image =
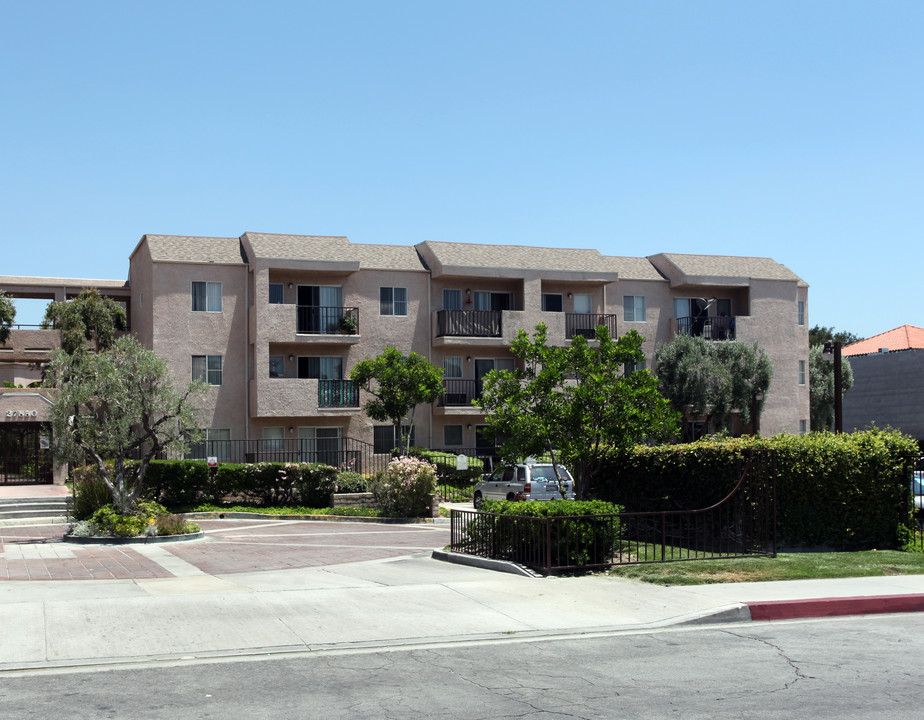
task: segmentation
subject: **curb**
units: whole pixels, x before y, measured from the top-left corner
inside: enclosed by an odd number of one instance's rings
[[[924,611],[924,594],[908,594],[906,595],[866,596],[754,602],[743,603],[748,607],[752,621],[767,621],[806,618],[875,614],[915,612]]]
[[[187,518],[193,520],[226,519],[285,520],[343,522],[360,522],[386,524],[448,524],[449,518],[403,518],[338,515],[286,514],[255,513],[243,512],[204,511],[200,512],[181,513]]]
[[[84,537],[64,536],[62,542],[78,544],[92,544],[128,545],[135,544],[167,543],[197,540],[204,537],[204,532],[200,531],[195,533],[159,536],[125,537],[106,537],[92,536]]]
[[[530,578],[544,578],[545,576],[526,567],[509,561],[500,560],[436,549],[431,554],[432,559],[451,563],[518,575]]]

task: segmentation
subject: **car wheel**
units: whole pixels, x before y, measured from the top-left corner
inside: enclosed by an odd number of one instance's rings
[[[515,494],[513,493],[508,493],[506,497],[506,500],[511,502],[516,500],[517,498]]]
[[[473,502],[475,510],[480,510],[483,504],[483,498],[481,493],[475,493]]]

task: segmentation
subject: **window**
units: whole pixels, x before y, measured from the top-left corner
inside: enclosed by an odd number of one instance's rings
[[[463,430],[462,425],[446,425],[444,428],[444,446],[461,446],[463,443]]]
[[[542,310],[546,312],[563,312],[563,298],[561,294],[542,293]]]
[[[798,325],[802,326],[806,324],[805,309],[805,301],[800,300],[797,304],[797,309]]]
[[[799,424],[799,435],[806,435],[807,431],[808,424],[806,419],[800,419]]]
[[[628,377],[632,374],[639,371],[643,371],[647,369],[647,362],[644,358],[637,362],[630,361],[625,363],[624,368],[624,375]]]
[[[449,378],[462,378],[462,357],[446,357],[444,360],[444,377]]]
[[[395,437],[395,429],[394,425],[378,425],[373,427],[373,452],[377,454],[389,454],[394,449],[400,445],[402,437]],[[403,426],[401,431],[405,433],[410,432],[410,443],[412,446],[416,444],[415,429],[413,426]]]
[[[646,322],[646,301],[644,296],[623,296],[624,321],[629,322]]]
[[[574,313],[579,314],[591,314],[591,294],[574,294]]]
[[[191,294],[192,302],[191,307],[192,311],[199,311],[220,313],[222,310],[222,282],[209,282],[193,281]]]
[[[284,377],[284,356],[280,355],[271,355],[269,358],[269,378],[280,378]]]
[[[231,441],[230,429],[203,429],[200,442],[192,444],[186,455],[186,459],[194,459],[203,460],[209,457],[216,457],[221,461],[231,461]]]
[[[284,304],[284,287],[282,283],[269,283],[269,304]]]
[[[803,360],[799,360],[798,373],[798,385],[806,385],[806,362]]]
[[[460,289],[443,289],[443,309],[450,310],[462,310],[462,294]]]
[[[284,440],[285,436],[283,427],[267,427],[262,429],[262,451],[280,451],[284,449]]]
[[[222,383],[222,355],[194,355],[192,358],[192,379],[202,381],[214,386],[220,386]]]
[[[700,298],[674,298],[674,310],[675,318],[681,318],[705,316],[707,313],[707,302]]]
[[[342,372],[342,358],[337,356],[298,356],[298,378],[312,378],[324,380],[339,380],[343,379]]]
[[[407,316],[407,292],[406,288],[398,287],[380,287],[380,315]]]
[[[509,310],[513,309],[513,297],[511,293],[503,292],[475,291],[474,296],[475,311],[496,311]]]
[[[320,462],[333,467],[349,468],[350,460],[344,451],[342,439],[342,427],[325,427],[299,426],[298,431],[298,441],[299,461],[304,462]]]

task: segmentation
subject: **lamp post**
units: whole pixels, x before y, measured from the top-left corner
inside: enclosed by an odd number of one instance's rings
[[[763,392],[756,388],[752,393],[752,405],[751,412],[752,434],[756,436],[760,436],[760,403],[763,398]]]
[[[827,341],[824,346],[822,353],[822,357],[830,362],[833,358],[834,368],[834,416],[835,433],[843,433],[842,404],[842,370],[841,343],[836,341]]]

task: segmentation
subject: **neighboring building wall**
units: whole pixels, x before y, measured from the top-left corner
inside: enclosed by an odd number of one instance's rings
[[[863,430],[873,424],[881,428],[890,427],[901,431],[920,441],[924,441],[924,350],[907,350],[895,352],[881,353],[849,357],[855,385],[843,396],[843,426],[845,431]]]

